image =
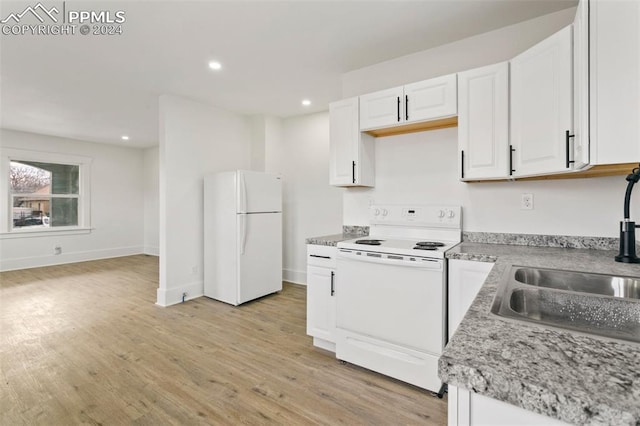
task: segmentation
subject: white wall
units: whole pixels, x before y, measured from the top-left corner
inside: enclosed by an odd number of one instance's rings
[[[144,166],[143,168],[144,176],[144,254],[159,256],[159,147],[144,149]]]
[[[89,157],[92,158],[91,173],[91,232],[87,234],[77,235],[0,239],[0,270],[18,269],[142,253],[143,249],[144,206],[143,199],[143,151],[139,149],[88,142],[22,132],[0,129],[0,148],[12,148]],[[53,255],[53,248],[56,244],[62,247],[62,255]],[[6,217],[5,212],[0,217]]]
[[[250,162],[251,126],[250,118],[179,97],[163,95],[160,99],[160,284],[157,294],[157,304],[164,306],[180,302],[184,292],[189,299],[203,295],[203,179],[205,175],[219,171],[249,168]]]
[[[374,189],[348,189],[344,196],[344,223],[350,225],[368,225],[368,206],[370,201],[378,203],[450,203],[463,205],[463,230],[470,231],[617,237],[626,183],[623,176],[569,180],[553,180],[529,182],[461,183],[457,175],[457,128],[376,139],[376,180]],[[459,71],[508,59],[573,21],[574,8],[563,11],[401,58],[351,72],[343,76],[343,92],[346,97],[452,72]],[[535,210],[520,210],[520,197],[521,193],[533,193]],[[633,202],[633,218],[640,219],[640,194]]]
[[[441,203],[463,205],[463,229],[467,231],[562,235],[618,237],[618,223],[622,216],[622,208],[626,182],[623,176],[581,179],[482,183],[464,183],[459,181],[457,166],[457,128],[452,128],[376,139],[376,178],[375,187],[371,189],[349,190],[345,193],[344,208],[344,220],[346,224],[368,224],[368,204],[370,200],[377,203],[416,203],[433,204]],[[534,197],[534,210],[520,210],[520,197],[522,193],[532,193]],[[640,220],[640,194],[633,201],[633,218]]]
[[[266,127],[268,118],[262,115],[250,116],[251,130],[250,153],[250,169],[257,171],[265,171]]]
[[[558,12],[444,45],[345,73],[342,77],[342,94],[345,98],[452,73],[507,60],[513,57],[572,22],[575,15],[575,8],[570,8]]]
[[[287,281],[306,284],[306,251],[305,238],[342,232],[342,189],[329,186],[329,116],[327,111],[283,120],[273,119],[267,123],[266,142],[266,170],[283,174],[283,211],[284,233],[283,278]]]

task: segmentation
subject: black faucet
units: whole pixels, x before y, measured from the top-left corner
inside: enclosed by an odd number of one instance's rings
[[[640,181],[640,164],[639,167],[633,169],[631,174],[626,177],[628,184],[625,195],[624,206],[624,220],[620,222],[620,253],[615,257],[615,261],[626,263],[640,263],[640,258],[636,255],[635,238],[635,228],[640,227],[640,225],[636,225],[633,221],[630,220],[630,202],[631,194],[634,184]]]

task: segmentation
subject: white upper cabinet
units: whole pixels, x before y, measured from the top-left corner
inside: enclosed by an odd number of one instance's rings
[[[457,115],[456,82],[456,74],[448,75],[411,84],[404,85],[404,119],[406,123],[428,120],[453,116]]]
[[[573,167],[576,171],[590,164],[589,153],[589,60],[589,27],[588,4],[587,0],[579,3],[573,25],[573,103],[574,137],[569,141],[573,144],[569,147],[573,152]]]
[[[402,100],[404,97],[403,87],[401,86],[360,96],[360,130],[365,130],[392,126],[404,122],[404,103]]]
[[[511,60],[511,91],[510,95],[511,117],[510,137],[513,148],[513,176],[534,176],[571,170],[570,154],[567,148],[570,139],[566,134],[573,135],[572,44],[572,27],[568,26],[557,33],[539,43]]]
[[[360,96],[360,129],[364,131],[425,121],[454,116],[457,114],[456,75],[453,74],[367,94]]]
[[[374,137],[360,132],[359,125],[359,109],[358,98],[354,97],[336,102],[330,104],[330,184],[337,186],[374,186]]]
[[[640,162],[640,1],[636,0],[589,1],[590,68],[590,163],[594,165],[605,164],[634,163]],[[578,7],[588,6],[582,4]]]
[[[508,62],[496,64],[458,73],[458,134],[460,177],[464,180],[497,179],[508,177],[509,168],[509,66]]]

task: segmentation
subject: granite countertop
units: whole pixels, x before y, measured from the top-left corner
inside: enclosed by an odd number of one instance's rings
[[[328,235],[324,236],[312,237],[306,239],[306,244],[322,245],[327,246],[336,246],[338,242],[346,240],[353,239],[369,235],[369,226],[351,226],[345,225],[341,234],[336,234]]]
[[[328,235],[324,236],[312,237],[306,239],[306,244],[320,245],[329,246],[336,246],[338,242],[350,239],[357,238],[359,235],[351,234],[347,234],[344,233],[340,234],[336,234]]]
[[[490,313],[490,307],[504,271],[514,265],[562,269],[640,277],[640,265],[619,264],[613,260],[617,251],[565,248],[535,247],[464,242],[447,252],[447,258],[491,262],[495,264],[479,293],[439,360],[439,376],[444,382],[573,424],[601,424],[640,425],[640,345],[539,326],[535,324],[503,319]]]

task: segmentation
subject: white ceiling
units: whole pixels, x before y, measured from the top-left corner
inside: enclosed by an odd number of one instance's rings
[[[101,36],[0,36],[0,108],[1,127],[92,141],[142,147],[157,145],[158,139],[158,96],[162,94],[180,95],[244,114],[264,114],[285,117],[325,110],[328,103],[341,97],[341,75],[349,71],[574,6],[578,0],[459,0],[393,1],[113,1],[93,2],[66,1],[66,9],[126,11],[123,35]],[[0,2],[0,20],[38,2],[10,2]],[[213,58],[224,65],[221,71],[213,72],[206,65]],[[313,101],[310,107],[301,106],[303,97]],[[62,5],[61,1],[44,1],[45,6]],[[125,133],[132,138],[125,142],[119,138]]]

